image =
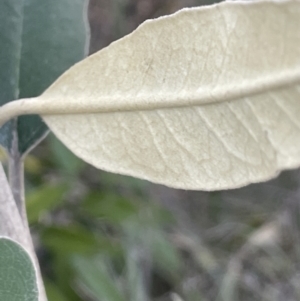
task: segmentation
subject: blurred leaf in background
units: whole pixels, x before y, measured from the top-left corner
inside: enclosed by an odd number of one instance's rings
[[[0,5],[0,25],[1,29],[0,42],[2,46],[0,54],[0,105],[19,98],[30,98],[40,94],[68,68],[80,60],[87,54],[88,28],[84,14],[87,4],[87,0],[31,0],[19,1],[3,0]],[[24,116],[10,122],[0,130],[0,143],[10,151],[13,135],[13,130],[17,129],[19,150],[21,155],[27,152],[47,133],[47,127],[39,116]]]
[[[44,283],[45,285],[45,287],[48,299],[50,300],[61,301],[66,301],[68,300],[59,289],[57,286],[48,280]]]
[[[63,201],[65,195],[69,188],[67,184],[60,184],[56,185],[45,185],[32,192],[26,196],[27,208],[27,212],[28,220],[30,224],[37,223],[39,219],[43,214],[60,206]]]
[[[84,165],[84,162],[76,156],[69,150],[51,133],[49,136],[50,142],[50,147],[55,161],[57,166],[62,172],[66,177],[76,177]]]
[[[128,301],[118,288],[118,282],[109,271],[109,267],[107,267],[107,261],[105,257],[98,256],[92,259],[88,259],[78,256],[73,258],[73,265],[77,273],[79,287],[87,297],[91,297],[93,300],[102,301],[100,300],[115,301]]]

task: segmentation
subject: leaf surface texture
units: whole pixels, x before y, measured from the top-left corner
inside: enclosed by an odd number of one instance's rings
[[[8,238],[0,237],[0,299],[7,301],[38,301],[38,293],[36,275],[35,269],[30,257],[23,247],[16,242]]]
[[[300,39],[300,1],[269,1],[241,2],[235,1],[199,8],[185,9],[173,15],[146,22],[131,34],[73,67],[60,78],[40,98],[24,101],[23,105],[44,116],[44,120],[57,136],[78,156],[97,167],[108,171],[135,176],[176,188],[210,190],[233,188],[273,178],[282,169],[300,166]]]

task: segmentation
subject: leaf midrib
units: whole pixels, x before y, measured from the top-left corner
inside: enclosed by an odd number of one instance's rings
[[[212,91],[207,89],[191,96],[187,93],[183,92],[179,97],[173,93],[161,96],[153,94],[137,96],[131,95],[119,95],[115,97],[106,96],[96,99],[91,95],[90,97],[83,97],[73,98],[69,103],[63,95],[58,96],[52,95],[51,88],[44,94],[37,98],[32,99],[23,105],[23,114],[57,115],[66,114],[81,114],[110,113],[124,111],[142,111],[186,107],[210,105],[230,101],[238,100],[247,97],[253,96],[284,89],[294,86],[300,85],[300,67],[298,72],[287,73],[276,77],[273,76],[268,79],[261,79],[259,82],[255,81],[243,85],[243,87],[237,88],[237,83],[234,83],[230,86],[225,87],[221,86]],[[130,100],[134,97],[135,101],[130,103],[126,101],[126,98]],[[84,95],[87,91],[82,91]],[[65,101],[61,101],[63,97]],[[88,106],[84,105],[88,102]]]

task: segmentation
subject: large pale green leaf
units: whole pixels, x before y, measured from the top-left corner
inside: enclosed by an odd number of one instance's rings
[[[87,29],[85,20],[87,0],[2,0],[0,6],[0,105],[18,98],[31,97],[39,95],[60,75],[69,67],[84,57],[86,53]],[[10,151],[13,129],[17,128],[19,147],[19,152],[22,154],[26,152],[46,134],[47,128],[44,122],[37,116],[20,117],[15,123],[8,123],[0,132],[0,143]]]
[[[38,301],[38,293],[36,275],[36,271],[28,253],[19,244],[8,238],[0,237],[0,300],[11,301]]]
[[[97,167],[110,171],[139,177],[178,188],[210,190],[232,188],[273,178],[282,169],[299,167],[300,161],[300,1],[290,0],[286,1],[228,1],[215,5],[199,8],[185,9],[173,15],[146,22],[134,32],[73,67],[57,80],[46,92],[36,99],[23,99],[0,109],[0,121],[19,114],[40,113],[53,131],[75,154]]]

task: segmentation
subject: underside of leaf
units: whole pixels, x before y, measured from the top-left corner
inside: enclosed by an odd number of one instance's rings
[[[38,113],[43,115],[46,122],[56,135],[77,155],[97,167],[106,170],[138,177],[177,188],[211,190],[232,188],[272,178],[282,169],[300,166],[300,123],[298,119],[300,109],[300,1],[269,1],[241,2],[235,1],[201,8],[185,9],[173,15],[146,22],[133,33],[71,68],[39,98],[19,101],[6,109],[6,114]]]

